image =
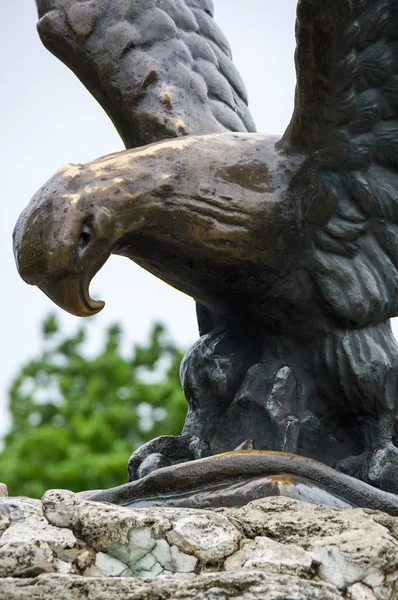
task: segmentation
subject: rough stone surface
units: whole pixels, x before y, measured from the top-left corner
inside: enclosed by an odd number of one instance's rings
[[[223,560],[237,550],[239,542],[242,536],[235,526],[230,523],[227,518],[214,513],[206,514],[203,510],[202,514],[195,513],[174,521],[172,530],[167,533],[167,540],[171,545],[175,545],[181,550],[194,555],[204,564]]]
[[[56,490],[47,493],[42,501],[25,498],[0,498],[0,600],[114,600],[190,600],[258,599],[277,600],[398,600],[398,519],[378,512],[360,509],[340,510],[307,504],[284,498],[270,498],[254,502],[240,509],[199,510],[166,508],[130,509],[87,501],[84,497],[65,491]]]
[[[370,588],[360,583],[356,583],[348,588],[348,596],[350,600],[375,600],[376,597]]]
[[[8,490],[6,485],[2,483],[0,483],[0,498],[3,498],[8,497]]]
[[[256,537],[254,541],[248,540],[244,540],[240,550],[227,558],[224,564],[224,570],[234,572],[242,568],[256,569],[260,568],[279,573],[290,573],[310,577],[313,561],[311,555],[298,546],[289,544],[284,545],[268,538],[262,537]]]
[[[42,499],[43,508],[49,522],[58,527],[72,527],[75,514],[74,507],[77,496],[72,492],[65,490],[51,490],[46,493]]]
[[[41,501],[24,498],[2,498],[0,502],[0,577],[28,577],[50,572],[69,573],[79,573],[83,566],[95,560],[95,553],[82,542],[77,540],[72,530],[54,526],[45,518]]]
[[[0,600],[168,600],[227,600],[231,598],[235,600],[341,600],[342,597],[332,585],[321,582],[315,582],[282,576],[277,578],[269,577],[260,572],[245,572],[233,574],[207,574],[188,580],[172,579],[149,580],[139,580],[132,578],[79,578],[75,576],[61,576],[47,575],[28,580],[6,579],[1,581]]]

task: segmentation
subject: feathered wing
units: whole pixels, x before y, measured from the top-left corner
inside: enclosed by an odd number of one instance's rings
[[[183,135],[203,134],[223,132],[254,132],[255,126],[247,105],[247,97],[244,85],[233,63],[229,44],[213,19],[214,9],[212,0],[98,0],[94,2],[75,0],[36,0],[40,19],[38,28],[43,44],[73,71],[107,112],[127,147],[132,148]],[[199,330],[202,335],[220,325],[221,319],[206,308],[198,305]]]
[[[312,245],[305,259],[307,268],[313,275],[330,311],[354,326],[380,322],[398,314],[398,4],[392,0],[301,0],[298,5],[296,66],[297,78],[295,108],[292,120],[279,145],[281,150],[289,155],[301,157],[301,165],[291,183],[291,191],[300,201]]]
[[[201,134],[229,131],[254,131],[254,124],[247,107],[247,98],[243,82],[233,64],[229,44],[213,19],[213,0],[98,0],[94,2],[74,0],[37,0],[41,20],[38,27],[41,38],[46,47],[73,70],[110,116],[127,147],[131,148],[182,135]]]

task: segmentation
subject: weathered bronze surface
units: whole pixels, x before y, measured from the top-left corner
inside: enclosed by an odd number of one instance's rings
[[[40,20],[38,27],[43,44],[76,73],[109,114],[129,150],[82,165],[69,165],[54,175],[39,191],[22,214],[13,233],[17,266],[24,280],[39,287],[60,306],[80,317],[97,313],[104,304],[89,297],[89,282],[112,253],[127,257],[197,300],[200,340],[187,352],[180,374],[190,410],[181,437],[154,440],[131,456],[129,474],[132,481],[160,467],[232,450],[251,437],[260,450],[276,450],[312,458],[388,492],[398,493],[397,404],[398,347],[388,321],[398,314],[398,10],[395,0],[299,0],[297,23],[297,86],[293,118],[282,139],[255,134],[244,87],[231,61],[230,47],[214,22],[212,0],[96,0],[37,0]],[[337,495],[345,501],[362,484],[344,477]],[[273,456],[280,473],[301,476],[297,457],[286,472],[284,455]],[[319,463],[311,481],[322,488],[322,476],[331,470]],[[250,458],[267,472],[262,452]],[[193,464],[183,472],[194,482],[197,472]],[[222,459],[240,469],[231,454]],[[391,496],[376,492],[388,504]]]
[[[142,478],[122,486],[104,491],[84,492],[84,497],[94,501],[115,503],[123,506],[144,507],[159,505],[202,508],[228,506],[240,506],[250,501],[269,496],[285,496],[312,503],[326,504],[337,508],[358,507],[365,507],[384,511],[398,517],[398,495],[379,490],[359,480],[341,473],[314,460],[291,454],[266,451],[245,451],[241,450],[159,469]]]

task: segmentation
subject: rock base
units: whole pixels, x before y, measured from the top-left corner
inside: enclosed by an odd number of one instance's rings
[[[1,580],[0,598],[10,600],[170,600],[225,600],[229,599],[252,600],[340,600],[342,597],[333,586],[323,583],[308,581],[285,576],[271,577],[262,572],[248,572],[236,574],[206,574],[196,577],[188,582],[182,581],[153,581],[122,578],[80,578],[76,576],[49,575],[41,576],[34,580]],[[365,594],[354,596],[355,600],[364,600],[375,596],[367,596],[365,590]]]
[[[243,508],[207,510],[167,508],[129,509],[87,501],[69,491],[49,491],[41,501],[24,498],[0,498],[0,600],[160,600],[173,599],[222,600],[232,598],[239,600],[398,600],[398,519],[375,511],[360,509],[341,510],[307,504],[284,498],[270,498],[253,502]]]

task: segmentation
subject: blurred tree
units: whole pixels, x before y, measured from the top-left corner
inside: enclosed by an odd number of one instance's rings
[[[176,435],[181,432],[186,412],[186,404],[179,381],[179,367],[183,353],[170,342],[162,325],[155,325],[146,346],[135,345],[127,357],[121,351],[122,334],[119,326],[112,326],[106,332],[104,345],[93,357],[85,354],[86,329],[82,328],[69,338],[63,335],[54,316],[50,316],[43,324],[43,350],[40,357],[25,365],[12,383],[10,391],[11,430],[5,438],[3,450],[0,455],[0,480],[7,483],[10,494],[40,497],[47,489],[62,488],[76,491],[105,488],[122,484],[126,481],[127,461],[131,452],[145,442],[159,435]]]

